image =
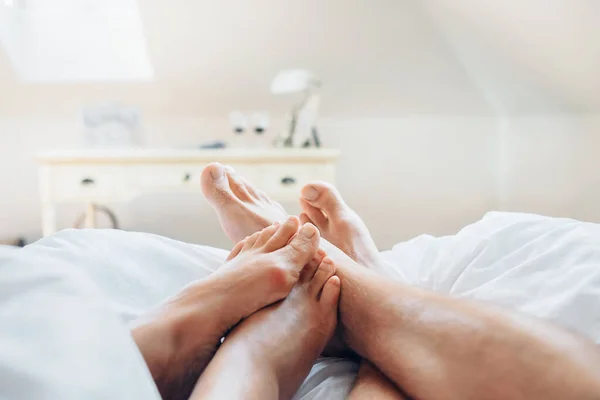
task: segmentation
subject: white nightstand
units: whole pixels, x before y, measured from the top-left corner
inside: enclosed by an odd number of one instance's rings
[[[44,237],[57,231],[55,204],[66,201],[81,201],[87,205],[86,227],[95,228],[95,205],[107,202],[127,201],[141,194],[156,192],[180,192],[200,191],[200,175],[203,168],[211,162],[216,161],[233,166],[239,173],[275,199],[280,201],[297,199],[302,185],[314,180],[323,180],[331,183],[335,182],[335,163],[341,151],[332,149],[266,149],[262,150],[225,149],[221,150],[101,150],[61,151],[41,154],[38,158],[43,231]]]

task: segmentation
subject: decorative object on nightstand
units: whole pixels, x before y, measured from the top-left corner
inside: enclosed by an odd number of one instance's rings
[[[270,122],[268,114],[264,112],[254,112],[247,115],[239,111],[234,111],[229,114],[229,121],[234,137],[231,147],[240,148],[265,148],[270,147],[269,143],[265,140],[265,134],[269,126]]]
[[[39,180],[42,209],[42,220],[44,237],[57,231],[56,216],[56,205],[61,202],[80,201],[86,205],[85,228],[96,228],[95,216],[99,206],[111,202],[127,201],[141,194],[161,192],[200,192],[200,175],[205,166],[212,162],[219,162],[231,165],[239,173],[254,183],[274,199],[280,201],[297,200],[302,186],[311,181],[320,180],[335,183],[335,163],[341,151],[332,149],[252,149],[185,150],[92,150],[66,151],[46,153],[39,156]]]
[[[233,138],[230,143],[229,147],[238,148],[242,148],[246,147],[246,141],[245,139],[247,136],[246,132],[248,128],[248,119],[242,112],[238,111],[232,111],[229,115],[229,121],[231,128],[233,132]]]
[[[86,147],[95,148],[122,148],[141,147],[143,143],[140,130],[140,115],[137,109],[129,107],[125,107],[115,103],[106,103],[98,105],[85,107],[82,111],[82,119],[84,127],[84,143]]]
[[[316,125],[320,103],[320,97],[318,90],[321,86],[321,82],[316,79],[310,71],[299,69],[281,71],[273,80],[270,89],[272,93],[277,95],[281,94],[300,93],[304,94],[302,101],[294,107],[289,115],[288,130],[280,135],[276,141],[276,147],[320,147],[320,141],[317,130]]]

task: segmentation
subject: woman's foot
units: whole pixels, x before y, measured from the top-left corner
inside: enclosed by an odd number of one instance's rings
[[[379,252],[363,220],[346,204],[337,190],[332,186],[323,182],[316,182],[307,185],[303,188],[300,203],[303,212],[300,216],[301,222],[309,222],[317,226],[321,233],[322,237],[340,249],[359,264],[374,269],[381,263]]]
[[[276,221],[282,221],[289,217],[280,204],[271,200],[265,193],[259,190],[237,174],[231,167],[227,167],[217,163],[212,163],[203,170],[201,180],[201,186],[204,195],[217,213],[221,224],[228,237],[235,243],[252,234],[263,229]]]
[[[340,291],[340,281],[336,276],[333,261],[326,257],[317,268],[305,268],[296,284],[286,299],[257,312],[240,324],[230,333],[201,377],[191,399],[216,398],[287,399],[291,398],[308,374],[312,366],[333,334],[337,321],[337,307]]]
[[[258,310],[287,296],[301,276],[305,265],[318,265],[325,254],[317,251],[319,244],[319,232],[314,226],[307,224],[298,230],[299,220],[291,216],[284,224],[269,227],[247,238],[235,248],[228,263],[208,278],[189,285],[153,312],[135,321],[132,333],[158,386],[163,398],[187,398],[199,375],[212,357],[223,336],[235,325]]]

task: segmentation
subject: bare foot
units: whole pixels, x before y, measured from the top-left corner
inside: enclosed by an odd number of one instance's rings
[[[267,195],[239,176],[230,168],[217,163],[212,163],[204,169],[201,180],[203,193],[218,214],[222,227],[227,235],[232,241],[236,242],[249,235],[270,225],[275,221],[287,219],[287,214],[281,205],[269,199]],[[357,265],[347,254],[368,261],[364,264],[372,268],[378,256],[376,247],[368,235],[368,231],[361,219],[341,201],[327,203],[317,201],[313,207],[316,211],[317,204],[323,204],[323,209],[330,210],[329,217],[338,214],[346,219],[340,222],[340,233],[335,233],[336,226],[319,210],[323,218],[314,218],[325,234],[345,248],[346,253],[327,241],[321,240],[321,245],[328,255],[334,259],[336,263],[341,262]],[[353,355],[337,334],[328,346],[324,356],[334,356],[353,357]],[[328,188],[316,183],[325,195],[320,200],[332,197]],[[355,228],[349,225],[354,222],[359,223]],[[342,238],[342,235],[351,235],[347,238]]]
[[[340,249],[358,263],[364,266],[375,269],[381,264],[380,256],[376,246],[363,220],[353,210],[348,207],[337,190],[332,186],[323,182],[317,182],[306,185],[303,189],[300,204],[303,212],[300,216],[301,222],[311,222],[319,228],[322,237]]]
[[[229,262],[208,278],[191,284],[156,310],[134,322],[132,334],[145,359],[163,397],[171,399],[188,398],[193,385],[212,357],[224,334],[242,320],[262,308],[287,296],[298,280],[305,265],[318,265],[324,254],[317,251],[319,244],[319,232],[314,226],[307,224],[298,231],[299,223],[297,218],[291,217],[283,224],[269,227],[247,238],[235,247]]]
[[[252,234],[263,229],[277,221],[282,221],[289,217],[280,204],[270,199],[266,194],[238,175],[231,167],[222,165],[218,163],[212,163],[204,169],[201,180],[202,192],[218,214],[220,222],[227,236],[235,243]],[[317,204],[322,205],[318,210],[324,218],[319,218],[316,212],[312,214],[317,216],[313,222],[319,224],[324,233],[343,247],[346,252],[325,240],[321,240],[321,244],[324,250],[338,262],[338,258],[345,261],[351,254],[354,260],[365,260],[365,265],[372,267],[374,263],[378,259],[377,250],[363,222],[338,196],[339,202],[324,203],[317,201],[311,206],[317,211]],[[328,185],[317,183],[317,187],[323,190],[324,195],[322,199],[331,198],[331,192]],[[330,222],[334,215],[338,215],[344,219],[338,223]],[[326,210],[330,210],[327,218],[322,212]],[[306,215],[302,218],[306,220],[312,219]],[[342,237],[349,234],[349,238]],[[335,232],[339,226],[339,232]],[[356,222],[356,226],[351,225]]]
[[[337,307],[340,291],[340,280],[334,275],[335,269],[332,260],[326,257],[318,268],[305,268],[298,282],[286,299],[257,312],[240,324],[229,334],[199,381],[191,399],[215,398],[290,399],[308,374],[313,364],[332,335],[337,322]]]
[[[237,242],[250,235],[270,225],[276,221],[282,221],[289,217],[280,204],[271,200],[265,193],[257,189],[239,175],[230,167],[226,167],[218,163],[212,163],[204,169],[201,179],[202,192],[218,214],[220,222],[226,234],[233,242]]]

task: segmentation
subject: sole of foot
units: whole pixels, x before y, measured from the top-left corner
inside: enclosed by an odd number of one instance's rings
[[[235,243],[252,234],[263,229],[277,221],[283,221],[288,218],[288,215],[280,204],[271,200],[264,192],[256,188],[233,170],[233,168],[216,163],[212,163],[203,170],[201,178],[201,187],[204,195],[217,213],[221,224],[227,236]]]

